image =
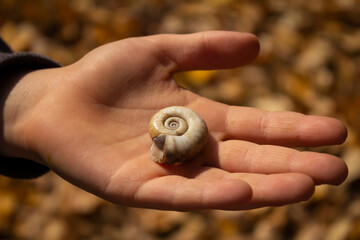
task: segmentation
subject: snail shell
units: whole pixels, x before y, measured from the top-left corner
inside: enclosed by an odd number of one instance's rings
[[[205,121],[196,113],[189,108],[177,106],[165,108],[155,114],[152,118],[149,124],[149,132],[153,142],[150,150],[152,159],[157,163],[168,164],[173,164],[175,165],[180,164],[193,158],[198,153],[199,153],[206,143],[208,134],[208,130]]]

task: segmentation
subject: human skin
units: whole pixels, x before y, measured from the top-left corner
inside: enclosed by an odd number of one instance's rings
[[[4,96],[3,123],[3,135],[1,141],[1,155],[26,158],[47,166],[66,180],[100,197],[117,204],[137,207],[176,210],[215,209],[240,210],[269,206],[278,206],[306,200],[313,194],[315,186],[321,184],[340,184],[347,177],[347,168],[343,160],[333,155],[314,152],[303,152],[290,148],[339,144],[346,140],[347,130],[343,123],[335,119],[321,116],[308,116],[293,112],[272,112],[246,107],[225,105],[205,98],[179,87],[172,77],[173,73],[190,70],[225,69],[241,66],[254,61],[259,51],[258,39],[250,34],[233,32],[214,31],[183,35],[157,35],[127,39],[104,45],[90,52],[77,62],[65,67],[31,71],[18,75],[16,84],[10,87]],[[152,143],[147,128],[151,116],[160,109],[175,105],[189,107],[201,115],[208,125],[210,137],[205,149],[193,160],[179,166],[163,166],[152,161],[149,150]]]

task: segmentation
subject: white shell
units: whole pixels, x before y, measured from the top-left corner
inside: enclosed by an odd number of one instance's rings
[[[177,106],[165,108],[156,113],[152,118],[149,124],[149,131],[150,135],[153,140],[153,143],[151,147],[151,157],[155,162],[165,164],[179,164],[193,158],[206,144],[208,134],[208,130],[205,122],[199,115],[189,108]]]

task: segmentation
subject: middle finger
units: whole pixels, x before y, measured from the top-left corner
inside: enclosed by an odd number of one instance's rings
[[[348,170],[346,165],[343,160],[335,156],[329,154],[313,152],[303,152],[293,149],[279,146],[267,145],[260,145],[246,141],[232,140],[220,142],[212,149],[207,158],[207,163],[211,166],[218,167],[226,171],[233,172],[259,173],[262,174],[287,173],[300,173],[305,174],[312,178],[316,184],[340,184],[346,178]]]

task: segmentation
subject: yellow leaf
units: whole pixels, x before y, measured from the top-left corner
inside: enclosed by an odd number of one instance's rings
[[[209,83],[217,73],[217,71],[215,70],[210,70],[206,71],[203,70],[199,71],[190,71],[185,73],[186,77],[191,84],[200,87],[198,86],[203,86]]]

